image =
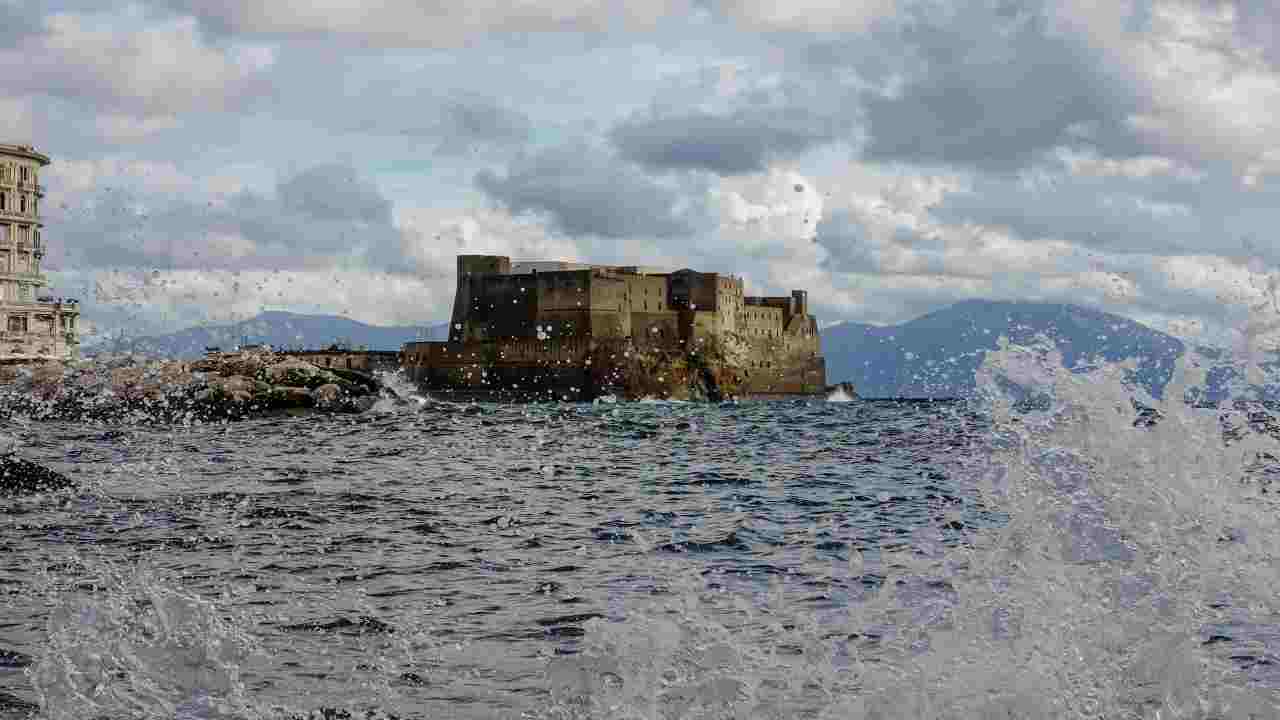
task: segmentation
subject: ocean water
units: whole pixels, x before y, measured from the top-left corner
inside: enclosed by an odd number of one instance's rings
[[[1142,398],[1164,415],[1154,426],[1137,422],[1122,367],[1067,373],[1050,351],[1009,347],[991,356],[979,375],[986,394],[979,402],[809,401],[702,404],[651,402],[507,406],[437,403],[405,393],[364,415],[281,417],[225,424],[161,427],[14,422],[23,455],[75,477],[75,490],[0,501],[0,717],[97,718],[1021,718],[1276,718],[1280,688],[1280,536],[1268,458],[1278,444],[1244,414]],[[1005,398],[1013,386],[1032,390],[1048,401],[1020,406]],[[1194,368],[1181,368],[1179,382],[1195,382]]]

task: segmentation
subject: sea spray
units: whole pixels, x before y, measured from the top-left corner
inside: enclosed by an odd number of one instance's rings
[[[50,607],[45,649],[28,673],[42,709],[42,719],[73,720],[89,717],[249,718],[260,717],[240,677],[241,666],[257,648],[253,638],[227,617],[226,609],[157,577],[144,564],[122,567],[99,558],[84,556],[70,559],[77,573],[46,574],[43,589]]]
[[[843,386],[839,386],[833,391],[827,395],[826,402],[852,402],[855,398],[848,393]]]
[[[384,391],[383,400],[387,399],[400,403],[407,403],[420,406],[428,402],[428,397],[420,393],[418,386],[407,377],[403,370],[395,371],[379,371],[374,374]],[[381,405],[375,404],[374,409],[380,409]]]
[[[986,452],[951,468],[959,480],[1005,516],[997,528],[976,528],[958,545],[945,540],[958,521],[944,508],[901,549],[863,546],[849,536],[847,563],[831,563],[825,575],[810,561],[797,574],[770,575],[764,593],[741,584],[728,589],[696,564],[668,558],[652,575],[681,578],[661,600],[627,599],[617,618],[591,621],[578,655],[552,661],[546,676],[552,703],[539,717],[570,718],[997,718],[1018,717],[1069,718],[1271,717],[1280,702],[1280,612],[1274,591],[1280,584],[1278,504],[1249,473],[1257,460],[1280,450],[1276,439],[1238,422],[1234,437],[1223,436],[1232,412],[1188,406],[1182,399],[1205,378],[1194,357],[1183,357],[1161,399],[1150,397],[1127,381],[1130,368],[1122,364],[1066,369],[1054,348],[1004,345],[987,356],[977,378],[991,426]],[[1135,422],[1135,401],[1156,411],[1157,422]]]

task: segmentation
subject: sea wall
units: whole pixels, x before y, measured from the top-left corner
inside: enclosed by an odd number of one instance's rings
[[[635,399],[646,397],[698,400],[816,395],[825,392],[825,361],[812,347],[817,343],[739,339],[727,343],[711,336],[689,342],[655,340],[662,335],[654,332],[655,341],[638,343],[629,339],[573,337],[546,341],[514,339],[486,342],[418,342],[405,344],[402,354],[403,370],[424,392],[440,397],[504,401],[551,400],[583,401],[606,395]]]
[[[395,372],[400,366],[400,353],[395,351],[373,351],[328,349],[326,350],[289,350],[276,352],[281,357],[292,358],[308,362],[320,368],[350,370],[369,374],[381,371]]]

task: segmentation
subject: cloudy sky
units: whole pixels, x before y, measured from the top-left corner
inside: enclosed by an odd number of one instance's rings
[[[115,4],[101,0],[0,0],[0,139],[32,142],[56,159],[45,175],[50,274],[61,294],[82,297],[99,332],[129,324],[137,334],[246,317],[265,309],[335,312],[378,324],[419,324],[448,317],[457,252],[689,267],[740,274],[754,293],[808,288],[821,321],[898,322],[966,298],[1068,301],[1099,307],[1187,336],[1227,339],[1248,320],[1274,314],[1280,274],[1280,6],[1271,0],[559,0],[432,2],[417,0],[156,0]]]

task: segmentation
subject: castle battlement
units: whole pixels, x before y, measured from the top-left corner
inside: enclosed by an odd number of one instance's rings
[[[610,266],[558,261],[518,261],[503,256],[463,255],[457,258],[457,287],[447,343],[410,343],[403,348],[407,367],[428,386],[462,382],[461,377],[519,383],[525,368],[538,370],[542,378],[553,367],[558,377],[597,362],[592,353],[610,347],[609,362],[630,348],[677,355],[712,346],[724,357],[738,382],[766,394],[798,394],[821,391],[825,382],[817,323],[808,312],[807,292],[795,289],[788,297],[745,296],[743,279],[733,275],[684,269],[672,271],[638,266]],[[598,382],[584,379],[571,387],[590,387]]]

